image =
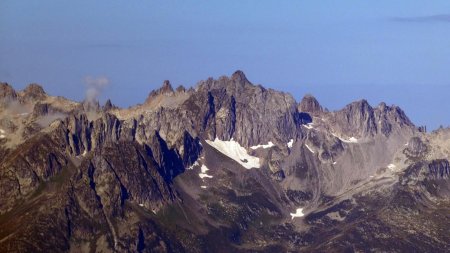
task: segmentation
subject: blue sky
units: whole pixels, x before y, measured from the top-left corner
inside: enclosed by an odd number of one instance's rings
[[[401,106],[416,125],[427,125],[429,129],[450,125],[450,104],[448,100],[450,90],[450,1],[282,1],[163,1],[19,1],[1,0],[0,8],[0,81],[5,81],[20,89],[33,82],[41,83],[51,95],[61,95],[77,100],[84,99],[86,86],[84,82],[87,76],[108,78],[110,84],[100,97],[103,102],[108,96],[116,105],[127,106],[142,102],[151,90],[160,86],[166,78],[175,86],[180,85],[191,86],[211,76],[231,75],[237,69],[243,70],[251,82],[292,93],[298,101],[306,93],[314,94],[324,106],[332,110],[340,108],[354,100],[365,98],[374,106],[383,101]]]

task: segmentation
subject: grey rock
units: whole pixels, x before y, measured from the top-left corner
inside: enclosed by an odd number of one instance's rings
[[[317,115],[323,112],[323,108],[322,107],[319,103],[316,98],[311,95],[305,95],[302,99],[298,107],[298,109],[300,112],[304,112],[309,113],[313,115]]]

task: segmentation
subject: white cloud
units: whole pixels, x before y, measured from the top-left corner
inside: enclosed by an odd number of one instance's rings
[[[93,103],[97,101],[98,97],[103,91],[104,89],[108,87],[110,82],[108,78],[103,76],[98,77],[86,76],[84,80],[85,83],[87,88],[86,91],[86,101],[89,103]]]

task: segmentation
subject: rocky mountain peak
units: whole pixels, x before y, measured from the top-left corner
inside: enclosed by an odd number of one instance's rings
[[[117,109],[117,106],[116,106],[112,103],[110,99],[108,99],[105,103],[104,107],[103,105],[103,110],[106,111],[113,109]]]
[[[183,104],[184,109],[192,113],[197,118],[193,121],[198,123],[197,129],[200,129],[202,136],[206,139],[213,140],[217,138],[221,140],[229,140],[232,138],[243,146],[247,147],[264,143],[271,141],[287,142],[295,136],[299,128],[297,110],[297,104],[291,95],[271,89],[266,89],[259,85],[254,85],[249,82],[242,71],[237,71],[230,77],[220,77],[218,80],[210,78],[208,80],[200,82],[198,87],[195,92]]]
[[[388,107],[385,102],[381,102],[378,106],[377,108],[381,111],[386,111]]]
[[[186,92],[186,88],[182,85],[181,85],[177,87],[176,90],[177,93],[184,92]]]
[[[356,101],[351,103],[346,106],[345,107],[342,111],[343,112],[347,115],[349,120],[351,121],[353,120],[364,119],[366,120],[373,116],[373,109],[370,105],[367,100],[363,99],[362,100]]]
[[[160,88],[155,90],[152,90],[146,100],[146,103],[150,103],[151,100],[160,95],[169,95],[174,93],[174,90],[169,80],[165,80]]]
[[[26,98],[30,98],[34,100],[38,100],[45,99],[46,93],[41,85],[34,83],[30,84],[23,90],[24,95]]]
[[[349,104],[343,109],[333,113],[335,118],[335,128],[345,134],[350,135],[357,135],[360,137],[369,137],[380,133],[387,137],[394,131],[400,132],[409,131],[415,131],[415,127],[400,107],[393,105],[388,107],[385,103],[381,103],[375,108],[371,107],[367,100],[363,99]]]
[[[239,70],[236,71],[232,74],[231,79],[236,82],[243,84],[248,83],[250,83],[246,77],[243,71]]]
[[[364,99],[350,103],[341,110],[335,113],[336,127],[341,129],[338,131],[351,136],[356,135],[360,137],[365,136],[373,136],[377,131],[377,126],[375,121],[374,112],[373,108],[369,104],[369,103]]]
[[[298,107],[298,110],[301,112],[305,112],[313,114],[316,114],[324,111],[322,107],[314,96],[308,94],[304,96],[300,103]]]
[[[163,83],[162,87],[159,90],[159,91],[161,94],[164,93],[170,93],[174,92],[174,91],[171,84],[169,80],[165,80]]]
[[[4,82],[0,82],[0,99],[14,99],[18,96],[17,95],[15,91],[8,83]]]
[[[362,111],[373,110],[373,109],[370,105],[366,99],[362,99],[357,101],[350,103],[352,104],[347,105],[347,107],[359,108]]]

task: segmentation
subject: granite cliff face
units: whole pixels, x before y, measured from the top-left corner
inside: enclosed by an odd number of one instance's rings
[[[160,89],[151,92],[144,103],[127,109],[118,108],[109,101],[103,106],[76,102],[46,94],[41,86],[33,84],[21,91],[16,91],[8,84],[0,83],[0,252],[124,252],[287,252],[348,251],[424,251],[445,252],[450,250],[448,233],[450,201],[449,162],[450,130],[444,129],[428,134],[418,130],[399,107],[383,104],[373,107],[365,100],[354,102],[337,111],[326,111],[312,95],[306,95],[298,104],[291,95],[252,84],[240,70],[230,77],[210,78],[189,89],[181,87],[173,89],[169,81],[165,81]]]

